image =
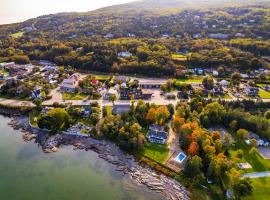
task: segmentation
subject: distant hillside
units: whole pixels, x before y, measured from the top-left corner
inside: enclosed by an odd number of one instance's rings
[[[78,69],[107,72],[152,75],[156,76],[173,75],[181,76],[181,70],[191,67],[218,68],[232,68],[246,71],[268,66],[266,60],[270,55],[270,0],[260,0],[163,0],[145,0],[126,4],[112,6],[89,12],[77,13],[62,13],[42,16],[19,23],[0,26],[0,62],[18,61],[26,63],[30,61],[48,60],[59,65],[72,66]],[[131,53],[131,57],[120,57],[118,52]],[[174,59],[180,55],[182,59]]]
[[[131,11],[133,10],[137,12],[148,11],[166,13],[166,11],[171,12],[175,12],[187,9],[199,9],[218,8],[229,7],[244,6],[257,5],[255,6],[264,5],[269,5],[270,3],[268,0],[143,0],[139,0],[131,3],[113,6],[108,7],[99,9],[99,10],[88,12],[88,14],[95,14],[108,13],[110,11],[114,13],[120,12]]]

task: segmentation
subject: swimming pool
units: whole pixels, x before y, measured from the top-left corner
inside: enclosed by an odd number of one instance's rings
[[[182,152],[180,152],[175,158],[174,160],[179,163],[182,163],[185,159],[187,156]]]

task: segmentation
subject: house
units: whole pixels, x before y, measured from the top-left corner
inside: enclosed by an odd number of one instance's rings
[[[136,35],[132,33],[128,33],[128,37],[130,37],[135,38],[136,36]]]
[[[131,99],[135,100],[142,99],[142,90],[139,88],[125,87],[127,88],[120,88],[120,100],[131,100]]]
[[[235,37],[245,37],[245,34],[241,33],[237,33],[236,32]]]
[[[38,98],[38,99],[42,98],[41,91],[41,87],[37,86],[36,86],[32,92],[31,97],[31,98],[35,99]]]
[[[255,87],[248,86],[245,88],[245,92],[247,96],[253,96],[254,97],[259,96],[259,88]]]
[[[121,82],[121,83],[125,82],[125,84],[128,80],[129,79],[125,76],[117,76],[114,78],[116,82]]]
[[[161,85],[165,84],[167,80],[153,79],[143,79],[139,80],[139,87],[143,89],[158,89],[162,86]]]
[[[197,75],[204,75],[204,70],[201,68],[195,68],[194,71]]]
[[[169,34],[162,34],[162,38],[168,38],[169,36]]]
[[[219,75],[218,71],[215,70],[212,72],[213,76],[218,76]]]
[[[82,47],[78,47],[77,49],[76,47],[76,52],[83,52],[84,50],[84,48]]]
[[[218,96],[223,95],[224,95],[224,92],[222,87],[220,86],[215,86],[212,90],[213,94]]]
[[[87,107],[82,108],[81,113],[83,116],[84,118],[85,116],[85,118],[90,116],[91,112],[91,107],[89,106],[85,106]]]
[[[221,86],[222,85],[224,87],[228,87],[230,85],[229,81],[225,80],[222,80],[219,82]]]
[[[209,34],[209,38],[216,39],[228,39],[229,35],[220,33],[214,33],[216,34],[213,33],[211,34]]]
[[[143,89],[142,90],[142,99],[147,100],[151,100],[153,93],[151,90]]]
[[[147,134],[147,138],[149,142],[161,144],[165,144],[167,140],[168,136],[168,133],[164,131],[164,128],[163,127],[158,125],[153,124],[151,125],[150,126]]]
[[[118,53],[118,57],[128,58],[129,57],[133,55],[129,52],[127,51],[123,51],[125,52],[120,52]]]
[[[247,74],[240,74],[241,77],[245,79],[248,79],[249,77],[249,75]]]
[[[15,62],[10,62],[8,63],[0,63],[0,67],[3,69],[7,67],[15,67]]]
[[[209,90],[207,89],[202,89],[202,95],[206,97],[208,97],[209,93]]]
[[[50,71],[54,71],[58,68],[54,65],[47,65],[43,67],[42,70],[43,71],[48,71],[46,72]]]
[[[75,93],[76,85],[76,81],[73,79],[67,78],[69,79],[64,79],[61,85],[61,90],[66,92]]]
[[[117,98],[118,94],[117,90],[111,88],[111,89],[108,90],[105,94],[103,98],[105,100],[109,100],[111,96],[115,95]]]
[[[47,66],[47,65],[50,66],[54,66],[56,65],[52,62],[45,60],[40,60],[39,63],[40,65]]]
[[[198,39],[202,37],[203,36],[199,33],[197,33],[193,35],[194,40],[195,39]]]
[[[76,88],[78,85],[79,79],[80,81],[80,76],[75,74],[73,74],[73,75],[66,79],[64,79],[60,87],[61,90],[66,92],[75,93],[76,89]]]
[[[176,95],[173,93],[167,93],[166,95],[166,99],[176,99]]]
[[[114,34],[110,33],[106,34],[104,37],[107,39],[111,39],[115,37]]]
[[[179,91],[177,95],[178,98],[181,99],[188,99],[189,95],[188,92],[183,91]]]
[[[130,110],[130,106],[131,108],[130,104],[114,104],[113,107],[112,113],[116,115],[121,115],[123,113],[129,112]]]

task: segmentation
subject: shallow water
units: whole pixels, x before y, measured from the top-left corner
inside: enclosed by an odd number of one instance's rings
[[[34,199],[43,200],[130,200],[157,200],[162,198],[156,194],[143,186],[139,186],[132,181],[115,171],[115,167],[107,162],[99,158],[95,152],[89,151],[88,152],[81,150],[74,151],[72,147],[61,147],[57,153],[49,154],[45,154],[37,144],[33,142],[24,142],[22,138],[22,134],[8,126],[10,119],[0,115],[0,199],[17,200],[30,200]]]

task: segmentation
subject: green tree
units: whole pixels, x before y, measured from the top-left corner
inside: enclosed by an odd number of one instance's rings
[[[215,102],[207,104],[203,111],[202,116],[207,116],[209,120],[209,122],[213,123],[218,124],[222,122],[225,115],[226,111],[223,105],[222,105],[217,102]]]
[[[95,125],[98,123],[98,122],[100,118],[100,117],[99,113],[93,113],[90,115],[90,119],[94,126]]]
[[[252,194],[253,190],[253,188],[249,179],[241,179],[236,183],[234,184],[233,188],[234,194],[236,198],[236,199],[240,200],[242,196],[243,197],[248,196]]]
[[[212,77],[210,76],[208,76],[204,78],[202,82],[202,83],[205,88],[210,90],[213,89],[214,85],[214,81]]]
[[[239,85],[241,80],[241,77],[240,73],[236,72],[234,72],[231,76],[231,81],[233,85]]]
[[[270,119],[270,110],[267,110],[264,114],[264,116],[268,119]]]
[[[249,134],[249,132],[245,129],[238,129],[236,133],[236,135],[239,139],[243,140],[248,138]]]
[[[59,131],[61,131],[67,129],[70,125],[71,121],[71,117],[70,116],[65,109],[61,108],[55,108],[49,111],[43,116],[38,120],[38,126],[41,128],[45,128],[50,130],[54,133],[56,133]]]
[[[189,160],[185,167],[184,172],[185,176],[187,176],[189,178],[193,178],[202,173],[201,170],[203,165],[202,163],[202,159],[198,156],[196,155],[192,157],[190,161]]]
[[[109,101],[113,103],[114,105],[114,101],[115,102],[117,98],[115,94],[109,96]]]

